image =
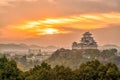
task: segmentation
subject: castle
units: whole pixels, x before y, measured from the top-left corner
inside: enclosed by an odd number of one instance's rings
[[[73,41],[72,48],[73,49],[97,49],[98,46],[96,42],[92,36],[93,35],[89,32],[85,32],[83,35],[83,37],[81,39],[80,43],[74,42]]]

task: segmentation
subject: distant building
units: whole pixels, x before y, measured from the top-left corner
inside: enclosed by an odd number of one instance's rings
[[[74,42],[73,41],[72,48],[73,49],[97,49],[98,46],[96,42],[92,36],[93,35],[89,32],[85,32],[83,35],[83,37],[81,39],[80,43]]]
[[[41,54],[41,49],[29,49],[28,52],[30,54]]]

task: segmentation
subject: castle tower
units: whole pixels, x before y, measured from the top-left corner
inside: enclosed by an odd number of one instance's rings
[[[93,35],[89,32],[85,32],[83,35],[83,36],[80,41],[80,43],[74,42],[72,46],[72,49],[97,49],[97,45],[98,46],[96,42],[92,36]]]

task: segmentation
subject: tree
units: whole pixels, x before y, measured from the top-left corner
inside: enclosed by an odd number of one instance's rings
[[[42,63],[40,64],[42,65],[37,65],[27,73],[29,75],[27,75],[25,80],[53,80],[51,79],[52,77],[51,71],[52,72],[51,66],[44,62]]]
[[[88,61],[87,63],[81,64],[79,69],[76,70],[76,74],[77,78],[76,80],[120,80],[120,74],[119,70],[116,65],[112,63],[108,63],[105,65],[100,63],[99,61],[95,60],[93,61]]]
[[[118,68],[115,64],[111,63],[103,64],[101,63],[97,60],[89,61],[80,65],[81,66],[77,69],[73,70],[71,68],[57,65],[54,67],[53,68],[48,64],[44,62],[39,65],[33,66],[35,67],[29,70],[30,71],[23,72],[18,69],[17,66],[16,62],[13,60],[9,61],[5,56],[1,58],[0,59],[0,80],[120,80],[120,72]]]
[[[5,57],[0,58],[0,80],[20,80],[19,76],[20,72],[20,71],[17,67],[17,65],[15,61],[11,60],[12,61],[6,60],[8,59],[4,56]]]
[[[53,69],[54,73],[54,80],[75,80],[76,78],[74,74],[71,69],[67,67],[65,68],[64,66],[60,66],[56,65]]]

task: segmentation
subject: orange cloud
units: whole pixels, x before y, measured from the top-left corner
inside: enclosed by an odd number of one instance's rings
[[[49,18],[41,20],[33,21],[28,21],[24,24],[20,25],[16,25],[12,26],[11,27],[12,30],[16,30],[18,32],[22,32],[20,31],[24,32],[22,33],[24,36],[29,35],[31,37],[43,35],[54,34],[62,34],[69,33],[72,31],[61,29],[61,27],[71,28],[80,29],[86,30],[93,29],[108,27],[108,25],[113,24],[113,25],[120,24],[120,13],[102,13],[100,14],[86,14],[71,16],[67,17],[55,18]],[[23,34],[24,33],[26,34]]]

